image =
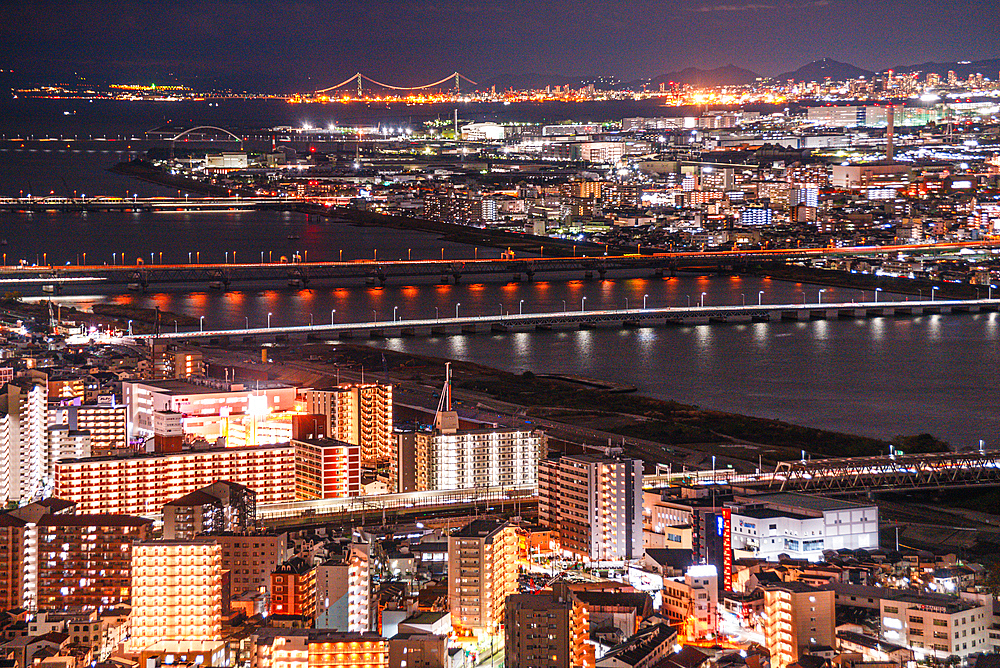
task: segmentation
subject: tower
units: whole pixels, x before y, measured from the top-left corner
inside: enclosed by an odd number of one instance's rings
[[[886,135],[887,139],[886,156],[886,160],[891,163],[894,159],[894,146],[893,142],[894,138],[894,118],[895,114],[894,107],[891,103],[887,110],[887,130]]]

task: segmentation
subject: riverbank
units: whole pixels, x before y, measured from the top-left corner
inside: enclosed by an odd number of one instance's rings
[[[917,296],[917,298],[930,299],[934,288],[937,288],[935,299],[971,299],[987,296],[987,287],[968,284],[874,275],[805,267],[797,265],[774,264],[765,266],[749,272],[773,279],[791,282],[843,288],[855,288],[868,294],[859,294],[857,301],[874,300],[874,292],[877,288],[883,292]]]

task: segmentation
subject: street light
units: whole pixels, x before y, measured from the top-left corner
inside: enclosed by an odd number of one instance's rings
[[[268,312],[267,317],[267,328],[270,328],[271,326],[271,319],[272,313],[270,312]]]
[[[625,309],[626,311],[629,310],[629,301],[628,297],[625,297]]]
[[[456,319],[459,318],[459,308],[461,305],[460,303],[456,303],[455,313],[455,317]]]
[[[745,306],[746,304],[745,293],[741,293],[741,295],[742,305]]]
[[[519,314],[523,314],[523,304],[525,300],[523,299],[521,299],[519,303]]]
[[[939,286],[933,286],[931,289],[931,301],[935,301],[935,294],[936,292],[939,288]]]
[[[397,319],[397,316],[398,306],[394,306],[393,309],[393,321],[394,323]]]
[[[585,309],[585,302],[587,298],[586,296],[583,296],[581,300],[581,311],[584,311]]]
[[[992,284],[991,283],[988,287],[988,299],[992,299],[992,291],[996,286]]]
[[[875,294],[874,303],[878,303],[878,296],[879,294],[882,290],[882,288],[875,288],[874,292]]]
[[[249,330],[249,320],[248,316],[245,316],[245,329]]]
[[[704,307],[704,299],[707,293],[706,292],[702,292],[701,294],[700,305],[702,307]]]
[[[200,317],[200,331],[204,331],[204,322],[205,316],[203,315],[201,316]]]
[[[377,310],[373,308],[372,310],[373,314],[373,322],[377,324],[378,320],[377,319]]]
[[[643,297],[643,308],[645,311],[647,300],[649,295],[648,294],[644,294]]]
[[[336,309],[332,309],[331,312],[331,325],[335,324],[335,317]]]
[[[826,292],[826,289],[821,289],[819,290],[818,291],[818,304],[822,304],[822,294]]]
[[[563,311],[566,312],[567,310],[566,301],[561,299],[563,307]]]
[[[128,320],[128,335],[131,336],[132,334],[132,325],[133,321],[132,320]]]

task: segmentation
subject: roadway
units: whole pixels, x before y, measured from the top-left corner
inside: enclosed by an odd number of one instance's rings
[[[602,324],[622,327],[637,327],[643,324],[678,324],[702,321],[713,323],[752,321],[815,319],[869,317],[887,315],[920,315],[930,313],[962,313],[972,311],[997,311],[1000,307],[1000,298],[993,300],[992,295],[986,299],[956,300],[924,300],[815,303],[729,305],[597,310],[582,310],[533,313],[510,313],[490,315],[322,324],[187,331],[131,336],[137,341],[148,342],[154,339],[166,342],[243,338],[247,339],[285,337],[297,335],[317,338],[321,336],[350,338],[356,336],[367,336],[372,338],[425,335],[436,336],[451,332],[474,333],[480,331],[504,332],[514,330],[548,329],[558,326],[594,327]]]

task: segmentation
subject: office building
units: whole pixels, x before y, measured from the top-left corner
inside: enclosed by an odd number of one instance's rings
[[[145,540],[151,531],[152,521],[144,518],[123,515],[51,514],[42,517],[37,523],[37,606],[39,610],[69,608],[100,611],[130,604],[131,599],[133,543]]]
[[[539,666],[554,668],[577,668],[594,665],[594,651],[590,641],[590,626],[588,608],[566,591],[531,594],[517,594],[507,598],[505,609],[505,648],[504,659],[506,668],[533,668]]]
[[[392,398],[393,390],[391,385],[380,383],[345,383],[332,388],[320,390],[309,390],[305,394],[307,412],[326,415],[329,420],[327,434],[332,438],[360,446],[362,463],[369,464],[387,462],[391,459],[394,449]]]
[[[448,598],[453,627],[459,635],[483,634],[494,635],[504,620],[505,601],[507,597],[517,593],[517,538],[515,528],[502,520],[476,520],[462,529],[451,534],[448,539]]]
[[[197,539],[188,541],[158,541],[138,543],[133,546],[132,559],[132,634],[127,648],[133,652],[140,652],[160,641],[181,642],[210,642],[222,640],[223,583],[220,545],[211,539]]]
[[[773,668],[784,668],[798,661],[810,645],[835,646],[835,595],[832,589],[820,589],[798,582],[787,582],[779,585],[770,585],[764,588],[764,625],[766,646],[769,651]]]
[[[163,506],[163,538],[169,540],[184,540],[193,538],[201,534],[239,533],[253,530],[256,526],[256,493],[247,487],[224,480],[220,480],[206,487],[189,493],[170,501]]]
[[[738,500],[731,505],[730,524],[732,548],[737,556],[747,556],[775,561],[781,553],[795,559],[822,560],[824,551],[846,549],[877,549],[879,544],[879,514],[877,504],[863,504],[816,496],[787,493],[749,497]]]
[[[203,438],[211,444],[220,439],[253,445],[257,443],[255,429],[259,424],[275,415],[296,410],[296,387],[270,382],[257,382],[253,386],[214,379],[193,377],[187,380],[169,380],[130,382],[123,382],[123,396],[128,408],[129,438],[151,438],[154,433],[154,412],[165,411],[182,414],[183,434]],[[239,438],[229,438],[231,429],[239,431]]]
[[[360,446],[336,439],[293,440],[295,462],[296,498],[301,500],[341,498],[361,495],[361,465]]]
[[[893,591],[891,595],[880,598],[881,635],[883,639],[891,643],[904,645],[914,650],[914,659],[920,661],[947,661],[952,657],[967,659],[972,655],[992,651],[990,634],[993,610],[982,603],[949,596]]]
[[[643,463],[637,459],[585,454],[544,461],[539,465],[539,524],[558,530],[561,550],[568,556],[590,562],[618,562],[641,558],[643,554],[642,499]]]
[[[286,444],[239,448],[212,448],[171,453],[156,453],[125,456],[94,457],[81,460],[64,460],[56,464],[56,496],[77,503],[81,512],[144,515],[160,512],[167,502],[220,480],[228,480],[255,490],[259,504],[281,503],[295,500],[295,466],[293,446]]]
[[[514,429],[478,429],[436,433],[428,439],[417,439],[417,447],[425,446],[426,452],[416,453],[416,462],[426,463],[426,474],[417,473],[417,478],[426,478],[429,490],[447,490],[489,487],[537,486],[538,465],[547,453],[547,441],[544,433],[538,430]]]

